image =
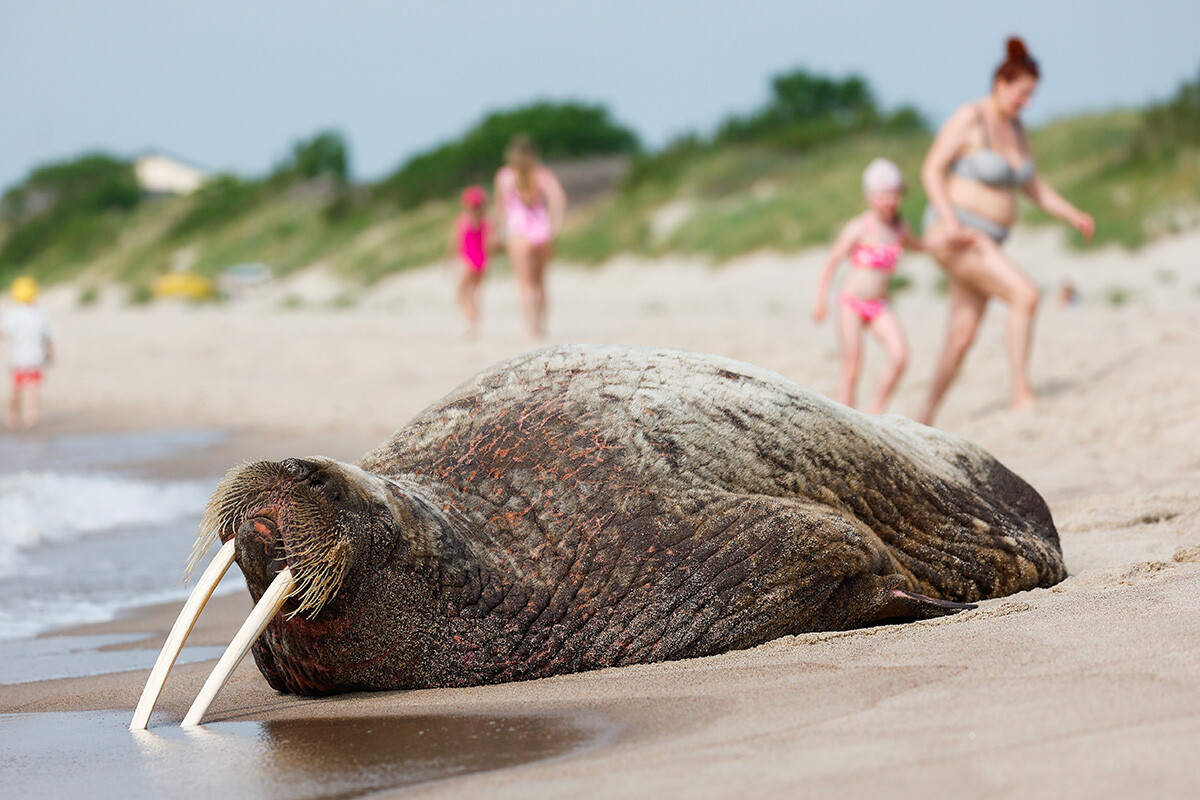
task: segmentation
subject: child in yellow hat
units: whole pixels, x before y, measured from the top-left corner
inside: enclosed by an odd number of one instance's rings
[[[36,282],[31,276],[17,277],[11,287],[11,296],[15,304],[0,315],[0,337],[9,339],[13,386],[8,415],[8,427],[15,430],[19,427],[28,429],[36,425],[38,416],[38,390],[43,377],[43,369],[53,361],[53,346],[50,326],[45,314],[35,303],[39,292]]]

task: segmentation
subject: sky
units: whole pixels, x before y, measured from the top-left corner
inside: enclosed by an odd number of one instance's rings
[[[412,156],[466,131],[486,113],[544,99],[601,103],[653,149],[686,132],[710,133],[729,114],[751,112],[767,100],[771,76],[800,67],[839,78],[855,73],[866,77],[884,109],[913,104],[936,125],[962,103],[985,94],[1009,33],[1022,35],[1041,67],[1043,79],[1025,120],[1034,125],[1068,114],[1142,105],[1170,97],[1181,82],[1200,76],[1200,3],[1190,0],[1007,0],[996,2],[742,0],[738,2],[639,0],[377,2],[373,0],[104,0],[0,0],[0,188],[21,182],[35,166],[99,150],[127,159],[152,150],[170,153],[207,170],[261,176],[286,157],[294,143],[327,129],[339,130],[349,145],[352,173],[360,180],[378,180]]]

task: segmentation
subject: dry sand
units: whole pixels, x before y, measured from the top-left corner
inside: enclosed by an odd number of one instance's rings
[[[1034,384],[1042,399],[1032,412],[1008,413],[1002,308],[994,308],[938,423],[982,444],[1047,496],[1059,528],[1071,578],[1058,586],[982,603],[978,609],[941,620],[855,632],[788,637],[748,651],[692,661],[610,670],[506,686],[302,700],[275,695],[247,661],[210,711],[210,719],[282,720],[301,717],[401,717],[461,713],[591,715],[620,732],[577,754],[408,788],[404,796],[744,796],[1195,797],[1200,778],[1200,389],[1200,235],[1175,238],[1137,253],[1070,254],[1051,231],[1019,231],[1009,251],[1046,290],[1034,351]],[[452,277],[431,268],[394,279],[362,295],[351,309],[333,309],[345,289],[316,271],[220,307],[76,308],[67,289],[45,298],[57,328],[59,360],[44,393],[49,430],[206,425],[240,434],[211,461],[322,450],[351,458],[482,366],[526,349],[511,280],[496,274],[486,285],[483,336],[465,342],[452,304]],[[832,330],[815,327],[808,315],[821,252],[795,256],[761,254],[718,268],[683,260],[612,263],[599,270],[558,268],[551,274],[551,341],[629,342],[710,351],[754,362],[830,394],[839,368]],[[901,268],[914,282],[896,301],[914,356],[892,410],[912,414],[925,390],[943,330],[945,308],[931,261],[909,256]],[[0,687],[0,712],[133,708],[145,672]],[[250,605],[240,596],[220,599],[193,636],[196,644],[224,644]],[[179,720],[210,664],[179,667],[160,705],[159,725]],[[146,631],[161,641],[176,608],[159,608],[91,630]],[[1081,303],[1063,308],[1051,296],[1065,279],[1080,289]],[[865,397],[881,363],[873,347],[860,393]]]

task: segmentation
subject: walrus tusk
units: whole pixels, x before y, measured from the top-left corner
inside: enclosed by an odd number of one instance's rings
[[[286,568],[279,572],[253,609],[231,642],[205,683],[182,723],[182,727],[197,727],[213,700],[255,641],[267,626],[297,585],[290,569]]]
[[[235,542],[231,540],[222,546],[213,560],[202,575],[176,620],[162,648],[142,693],[130,725],[130,730],[145,730],[154,707],[170,671],[173,666],[200,614],[221,579],[235,559]]]

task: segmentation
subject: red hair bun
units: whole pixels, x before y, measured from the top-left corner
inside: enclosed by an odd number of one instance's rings
[[[1006,42],[1006,58],[997,69],[992,80],[1002,80],[1010,82],[1022,75],[1030,75],[1036,79],[1040,77],[1037,63],[1030,54],[1023,40],[1015,36],[1010,36]]]
[[[1013,36],[1007,39],[1006,47],[1007,57],[1008,60],[1016,61],[1028,58],[1029,54],[1024,42],[1018,37]]]

